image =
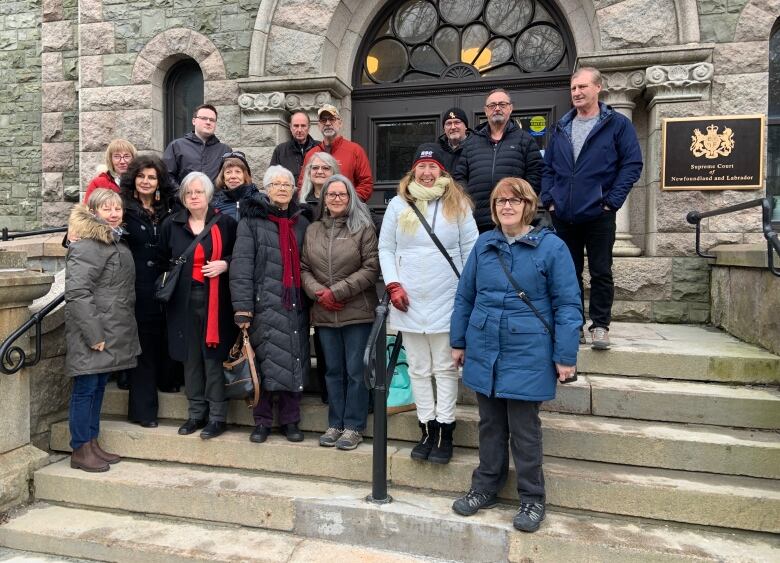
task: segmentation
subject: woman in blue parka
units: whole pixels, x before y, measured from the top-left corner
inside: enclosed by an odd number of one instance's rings
[[[467,517],[496,504],[496,495],[506,481],[509,463],[508,443],[511,447],[516,470],[520,507],[513,520],[515,528],[529,533],[537,530],[545,514],[545,495],[542,465],[542,437],[539,408],[542,401],[554,399],[557,381],[570,380],[575,372],[581,322],[580,294],[572,259],[565,244],[547,227],[531,227],[537,205],[537,197],[529,183],[519,178],[505,178],[497,184],[490,196],[491,216],[497,228],[480,236],[467,262],[458,286],[451,322],[450,338],[454,362],[463,366],[463,383],[477,393],[479,412],[479,467],[473,472],[470,492],[454,502],[452,510]],[[525,293],[528,302],[521,298],[515,284]]]

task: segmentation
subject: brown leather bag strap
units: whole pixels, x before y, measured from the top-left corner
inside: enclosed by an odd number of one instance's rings
[[[243,346],[244,352],[248,361],[254,389],[254,395],[252,399],[248,401],[250,408],[254,408],[259,404],[261,389],[261,384],[257,373],[255,361],[255,354],[250,341],[247,329],[245,327],[242,331]]]

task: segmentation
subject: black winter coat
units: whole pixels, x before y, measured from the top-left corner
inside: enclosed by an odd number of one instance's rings
[[[162,271],[159,260],[159,246],[162,221],[168,216],[169,212],[162,206],[153,216],[146,212],[138,201],[134,199],[125,199],[124,227],[127,233],[126,240],[133,255],[135,266],[135,292],[136,296],[135,311],[139,332],[158,335],[162,336],[165,329],[165,320],[161,304],[154,299],[154,283]]]
[[[205,173],[214,184],[221,168],[222,155],[232,151],[230,146],[219,141],[215,134],[204,143],[194,132],[189,132],[183,137],[171,141],[164,151],[163,159],[168,171],[171,186],[177,189],[184,177],[191,172],[198,171]]]
[[[241,185],[234,189],[229,189],[225,188],[215,193],[211,203],[215,209],[222,213],[229,215],[237,222],[241,219],[242,212],[243,200],[248,199],[258,199],[262,197],[267,197],[265,194],[260,192],[254,183]]]
[[[310,135],[307,135],[304,145],[301,145],[294,139],[276,146],[271,157],[270,165],[280,165],[288,169],[293,175],[297,182],[302,168],[305,155],[310,149],[317,145],[317,141],[313,139]]]
[[[266,200],[252,200],[242,209],[243,218],[239,224],[230,272],[230,284],[234,312],[254,312],[250,330],[250,339],[256,354],[264,389],[268,391],[284,391],[301,392],[307,380],[310,365],[309,348],[309,315],[307,303],[302,290],[294,296],[292,309],[287,310],[282,303],[283,293],[282,275],[283,266],[279,243],[278,226],[267,217],[271,214],[297,218],[294,228],[300,255],[302,251],[305,232],[310,222],[307,209],[301,208],[293,200],[286,211],[281,211]]]
[[[437,140],[442,152],[442,165],[444,165],[446,171],[451,175],[453,174],[460,160],[464,146],[468,142],[471,137],[473,132],[471,129],[467,129],[467,136],[460,145],[456,148],[451,147],[445,134],[442,134]]]
[[[172,359],[183,362],[187,355],[187,328],[191,322],[190,292],[192,284],[192,257],[190,256],[181,271],[174,295],[166,307],[169,353]],[[169,270],[171,261],[179,257],[188,247],[195,237],[188,224],[189,212],[184,209],[166,218],[161,227],[160,249],[159,260]],[[206,357],[221,360],[225,359],[237,336],[237,328],[234,322],[230,293],[229,274],[226,272],[216,278],[219,288],[219,313],[218,317],[220,345],[215,348],[205,347],[205,341],[200,344],[204,347]],[[221,232],[223,250],[221,259],[227,261],[230,268],[232,253],[236,238],[237,223],[228,215],[218,214],[219,218],[216,224]],[[210,233],[201,240],[206,258],[210,259],[212,251],[212,238]],[[210,206],[206,218],[206,224],[218,213]],[[206,278],[205,286],[208,306],[209,284],[214,282],[214,278]]]
[[[465,187],[475,204],[474,218],[481,231],[493,227],[489,205],[490,194],[498,181],[506,177],[518,177],[527,180],[538,194],[541,188],[541,179],[544,165],[540,151],[533,137],[518,126],[514,120],[510,120],[500,141],[496,144],[491,140],[489,126],[487,122],[477,127],[464,146],[459,162],[453,174],[455,180]]]

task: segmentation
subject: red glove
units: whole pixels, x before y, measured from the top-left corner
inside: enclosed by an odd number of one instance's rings
[[[393,282],[385,286],[390,296],[390,299],[394,307],[400,311],[404,312],[408,311],[409,301],[408,295],[399,282]]]
[[[333,293],[330,289],[323,289],[315,292],[316,297],[317,295],[318,302],[322,307],[329,311],[339,311],[343,309],[344,305],[342,302],[336,301],[335,297]]]

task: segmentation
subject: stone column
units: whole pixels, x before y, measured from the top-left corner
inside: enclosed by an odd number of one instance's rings
[[[0,511],[28,499],[28,482],[33,471],[38,468],[48,456],[30,444],[30,398],[29,377],[23,369],[12,375],[0,373],[0,456]],[[30,314],[28,307],[35,299],[47,293],[54,279],[52,275],[33,272],[23,268],[24,254],[0,250],[0,340],[4,340],[12,332],[28,319]],[[27,336],[17,342],[29,353]]]
[[[632,72],[616,72],[603,75],[604,81],[601,100],[632,121],[635,105],[633,101],[641,92],[645,84],[645,72],[637,70]],[[642,253],[641,249],[634,244],[630,232],[630,215],[629,210],[631,194],[617,213],[616,222],[616,240],[613,249],[613,256],[638,256]]]

